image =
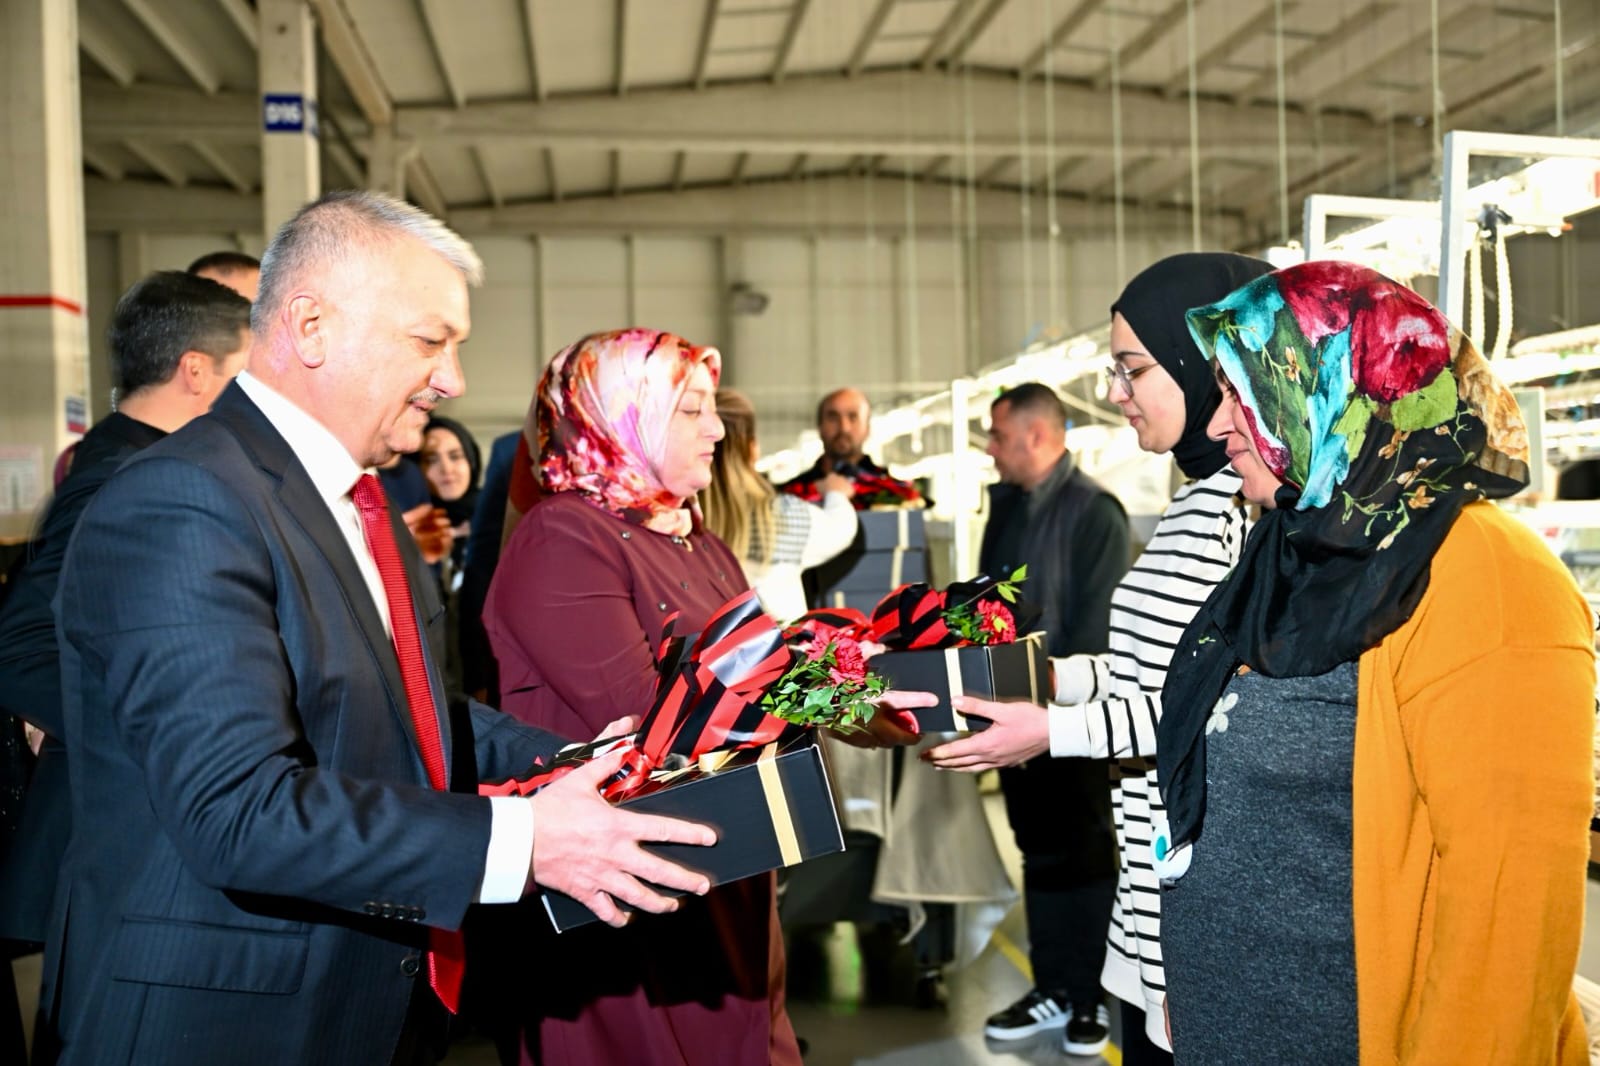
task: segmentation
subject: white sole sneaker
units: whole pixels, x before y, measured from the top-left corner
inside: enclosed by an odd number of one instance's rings
[[[1003,1026],[986,1025],[984,1031],[985,1036],[999,1041],[1020,1040],[1046,1031],[1064,1029],[1070,1019],[1070,1014],[1066,1011],[1056,1010],[1052,1012],[1041,1004],[1031,1008],[1035,1020],[1028,1024]]]

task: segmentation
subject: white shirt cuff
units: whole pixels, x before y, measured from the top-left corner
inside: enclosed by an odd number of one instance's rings
[[[534,841],[534,819],[531,804],[526,797],[499,796],[490,798],[492,821],[484,875],[476,902],[483,904],[513,903],[521,899],[527,884]]]
[[[1053,757],[1086,757],[1091,755],[1092,749],[1084,707],[1082,703],[1069,706],[1053,704],[1048,708],[1050,750]],[[1063,660],[1056,660],[1059,667]]]
[[[1095,692],[1094,656],[1075,655],[1067,657],[1052,657],[1050,661],[1054,671],[1055,687],[1052,701],[1059,704],[1074,704],[1087,702]]]

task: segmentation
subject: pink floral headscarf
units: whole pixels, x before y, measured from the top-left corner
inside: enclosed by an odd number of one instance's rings
[[[714,389],[720,378],[721,355],[716,348],[695,346],[672,334],[644,328],[593,334],[559,352],[545,370],[523,430],[535,456],[539,484],[545,493],[574,491],[622,519],[668,535],[688,535],[699,522],[695,503],[670,494],[659,478],[668,425],[697,366],[706,366]]]

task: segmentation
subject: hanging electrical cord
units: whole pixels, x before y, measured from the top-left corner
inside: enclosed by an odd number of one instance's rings
[[[1443,158],[1442,149],[1443,97],[1440,74],[1440,28],[1438,0],[1430,0],[1430,22],[1431,44],[1430,55],[1432,99],[1432,147],[1436,173],[1442,177]]]
[[[964,250],[964,231],[962,215],[961,190],[959,181],[948,181],[951,221],[952,275],[957,316],[966,321],[968,316],[967,303],[966,268]],[[968,322],[963,341],[963,373],[977,367],[979,362]],[[952,127],[958,122],[960,117],[959,84],[952,72],[949,83],[952,91],[950,99]]]
[[[1109,20],[1110,32],[1109,46],[1110,56],[1113,182],[1113,211],[1116,278],[1127,278],[1125,239],[1121,98],[1120,45],[1116,31],[1117,23],[1114,17]]]
[[[1045,182],[1047,209],[1048,297],[1048,327],[1055,329],[1062,326],[1058,301],[1061,288],[1059,275],[1060,257],[1059,241],[1060,229],[1057,213],[1055,172],[1054,73],[1054,46],[1049,39],[1054,20],[1052,0],[1044,0],[1042,11],[1042,27],[1045,31],[1046,49],[1044,60],[1045,124]]]
[[[1562,13],[1562,0],[1553,0],[1554,65],[1555,109],[1555,131],[1557,136],[1565,136],[1564,65]]]
[[[968,323],[970,342],[976,366],[982,363],[981,342],[981,313],[978,299],[980,275],[976,204],[976,166],[974,140],[974,124],[971,93],[971,63],[964,60],[963,72],[964,76],[964,128],[966,167],[966,222],[968,257]]]
[[[1018,95],[1019,149],[1020,183],[1019,204],[1023,284],[1023,315],[1024,337],[1030,336],[1036,327],[1033,309],[1033,269],[1031,235],[1031,217],[1028,114],[1026,80],[1020,72],[1017,79]]]
[[[906,324],[906,343],[905,378],[909,388],[919,388],[922,379],[920,334],[919,289],[914,168],[907,165],[904,182],[905,235],[903,245],[905,256]],[[907,160],[912,159],[911,143],[910,70],[908,67],[903,80],[902,107]],[[922,448],[921,431],[919,427],[912,439],[913,450],[920,455]]]
[[[1285,62],[1284,53],[1284,15],[1283,0],[1274,0],[1275,22],[1275,50],[1277,94],[1278,174],[1278,189],[1280,232],[1280,243],[1286,247],[1290,242],[1288,183]]]
[[[1192,251],[1198,252],[1202,249],[1200,202],[1200,168],[1199,145],[1196,32],[1195,21],[1195,0],[1186,0],[1187,20],[1190,161],[1191,165],[1190,183],[1191,189],[1191,231]]]

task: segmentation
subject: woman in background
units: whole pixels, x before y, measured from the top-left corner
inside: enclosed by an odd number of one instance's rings
[[[1400,284],[1356,264],[1316,261],[1270,274],[1189,315],[1191,331],[1224,380],[1224,402],[1210,425],[1241,477],[1245,497],[1265,508],[1238,564],[1186,629],[1167,676],[1156,756],[1174,844],[1161,916],[1172,1036],[1179,1063],[1267,1062],[1587,1064],[1582,1018],[1571,988],[1581,941],[1593,795],[1594,617],[1563,565],[1526,526],[1491,503],[1528,483],[1528,436],[1516,403],[1476,350],[1434,307]]]
[[[452,419],[436,415],[431,417],[426,427],[422,446],[417,455],[417,461],[428,483],[433,506],[444,511],[452,534],[451,574],[459,574],[463,566],[473,512],[480,494],[479,486],[482,470],[480,451],[475,439],[465,426]],[[455,580],[447,578],[453,587]]]
[[[831,472],[823,476],[818,487],[823,500],[820,506],[787,494],[780,495],[754,465],[759,454],[754,409],[742,392],[719,388],[715,401],[725,434],[715,450],[710,483],[699,496],[707,529],[718,536],[733,552],[767,613],[783,622],[792,621],[807,610],[801,572],[833,558],[849,547],[859,527],[851,499],[855,492],[849,479]]]

